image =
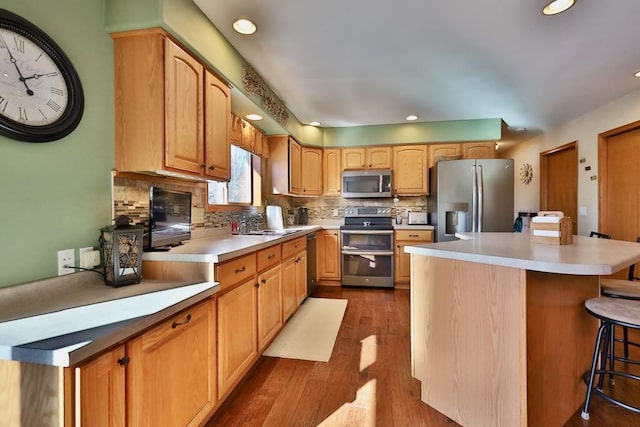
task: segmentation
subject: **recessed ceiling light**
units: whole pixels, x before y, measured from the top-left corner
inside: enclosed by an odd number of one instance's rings
[[[522,132],[526,131],[526,128],[524,127],[519,127],[515,129],[517,133],[518,132]]]
[[[260,115],[256,114],[249,114],[245,116],[246,119],[254,121],[258,121],[263,119],[264,118]]]
[[[543,8],[542,13],[548,16],[558,14],[565,11],[574,5],[575,0],[553,0]]]
[[[635,73],[634,76],[636,77],[640,77],[640,71],[639,71]]]
[[[255,33],[257,29],[256,25],[251,21],[247,19],[242,18],[236,20],[233,24],[234,30],[241,34],[245,34],[247,35]]]
[[[321,123],[317,121],[313,121],[309,123],[312,126],[319,126],[320,124]]]
[[[416,115],[410,115],[405,118],[408,121],[414,121],[418,119],[418,116]]]

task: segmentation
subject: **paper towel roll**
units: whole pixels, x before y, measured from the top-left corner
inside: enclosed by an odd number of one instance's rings
[[[280,230],[284,228],[283,214],[281,206],[266,205],[267,229]]]

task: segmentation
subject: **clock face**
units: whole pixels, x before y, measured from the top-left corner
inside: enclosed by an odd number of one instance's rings
[[[76,71],[64,53],[53,40],[37,27],[24,19],[0,8],[0,134],[16,139],[31,142],[46,142],[60,139],[74,130],[81,118],[84,105],[82,89]]]

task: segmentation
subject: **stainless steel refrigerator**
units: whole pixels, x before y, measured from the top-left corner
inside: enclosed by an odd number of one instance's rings
[[[430,190],[427,205],[430,215],[430,223],[436,227],[436,241],[455,240],[455,232],[513,232],[514,212],[514,166],[513,159],[470,159],[462,160],[439,161],[429,171],[429,182]]]

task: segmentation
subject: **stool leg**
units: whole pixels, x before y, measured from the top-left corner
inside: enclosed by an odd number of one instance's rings
[[[598,332],[595,345],[589,379],[584,406],[582,411],[581,416],[584,420],[589,420],[589,407],[592,391],[594,379],[598,358],[600,355],[600,346],[603,338],[603,334],[606,328],[608,328],[608,323],[603,321],[600,326]],[[604,339],[607,340],[608,336]]]
[[[610,330],[610,338],[608,344],[609,348],[603,352],[604,355],[605,351],[609,360],[609,385],[615,385],[615,378],[612,372],[614,371],[615,355],[615,325],[611,323]],[[602,368],[604,372],[604,370],[606,365],[604,363]],[[600,382],[600,391],[602,388],[602,382]]]
[[[628,329],[625,325],[623,328],[623,335],[624,355],[625,359],[629,359],[629,353],[628,334]]]
[[[598,382],[596,387],[599,391],[603,389],[605,375],[603,374],[607,372],[606,368],[611,354],[611,350],[615,325],[603,321],[604,329],[604,337],[602,338],[603,346],[600,356],[600,372],[601,372],[598,376]]]

